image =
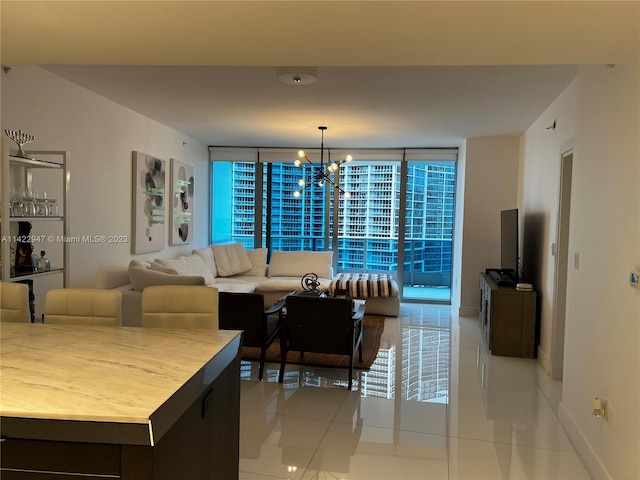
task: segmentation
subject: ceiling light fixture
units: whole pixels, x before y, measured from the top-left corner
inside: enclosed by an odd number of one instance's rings
[[[281,82],[290,85],[309,85],[314,83],[318,80],[317,68],[313,67],[276,67],[276,77]]]
[[[301,178],[298,182],[299,189],[294,192],[293,196],[297,198],[301,196],[302,192],[311,184],[315,184],[319,187],[323,187],[327,182],[341,193],[344,198],[349,198],[350,194],[335,183],[330,177],[331,173],[336,172],[341,164],[352,161],[352,156],[348,155],[342,160],[331,162],[328,159],[326,169],[324,165],[324,132],[328,128],[325,126],[319,126],[318,128],[321,132],[320,166],[319,166],[310,161],[303,149],[298,151],[298,159],[294,160],[294,165],[301,168],[303,165],[302,159],[306,160],[312,167],[311,176],[308,180]]]

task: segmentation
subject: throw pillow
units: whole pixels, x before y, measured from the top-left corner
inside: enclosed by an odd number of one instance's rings
[[[197,254],[202,260],[214,277],[218,276],[213,250],[210,246],[200,249],[194,249],[191,254]]]
[[[316,252],[306,251],[273,251],[270,260],[268,272],[269,277],[287,276],[294,277],[301,277],[308,273],[315,273],[320,278],[332,278],[332,256],[333,252],[329,251]]]
[[[258,248],[246,250],[252,265],[252,269],[244,273],[244,275],[253,276],[259,276],[263,277],[266,276],[266,268],[268,249],[266,248]]]
[[[148,286],[161,285],[205,285],[204,277],[198,276],[186,276],[169,274],[140,267],[130,267],[128,270],[131,282],[135,291],[141,291]]]
[[[234,244],[212,245],[216,265],[218,272],[218,276],[224,277],[244,273],[250,271],[252,268],[252,264],[242,243],[232,243]]]
[[[199,255],[195,254],[188,256],[182,256],[176,259],[156,259],[154,262],[165,268],[174,270],[178,275],[195,276],[201,276],[205,279],[205,283],[208,285],[215,283],[215,278],[206,266]],[[166,271],[166,273],[171,273],[170,271]]]
[[[151,262],[151,263],[149,268],[154,271],[156,271],[168,274],[178,275],[178,273],[174,268],[170,268],[163,265],[155,261]]]
[[[132,259],[130,262],[129,267],[137,267],[150,269],[150,263],[145,261],[136,259]]]

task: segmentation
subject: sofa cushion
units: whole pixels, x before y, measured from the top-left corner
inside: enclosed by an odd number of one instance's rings
[[[215,288],[217,288],[219,292],[242,293],[254,293],[255,289],[254,285],[247,283],[240,282],[234,283],[228,283],[224,280],[215,284]]]
[[[194,249],[191,254],[197,254],[202,260],[208,269],[215,278],[218,274],[213,251],[211,247],[207,245],[207,247],[200,249]]]
[[[189,276],[169,274],[141,267],[132,266],[128,269],[130,279],[134,290],[141,291],[148,286],[161,285],[204,285],[206,280],[201,276]]]
[[[329,251],[318,252],[304,251],[273,251],[271,257],[268,270],[268,277],[301,277],[308,273],[314,273],[320,278],[325,278],[330,279],[332,276],[332,256],[333,252]]]
[[[255,249],[250,249],[246,250],[248,256],[252,265],[252,269],[246,272],[243,272],[243,275],[249,276],[260,277],[266,277],[266,268],[268,249],[266,248],[257,248]]]
[[[232,244],[212,245],[216,265],[218,272],[218,276],[223,277],[239,274],[250,271],[253,267],[243,244],[239,243]]]
[[[169,270],[164,270],[164,273],[173,273],[184,276],[202,276],[205,280],[205,284],[210,285],[216,282],[213,275],[202,260],[200,256],[196,254],[188,255],[173,259],[156,259],[155,263]],[[151,269],[154,269],[153,264]]]

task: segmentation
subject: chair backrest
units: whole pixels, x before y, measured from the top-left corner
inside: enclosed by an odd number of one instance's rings
[[[51,324],[77,324],[103,326],[121,326],[121,320],[122,303],[120,290],[63,288],[49,290],[45,296],[44,322]]]
[[[335,298],[330,297],[322,298],[310,296],[287,296],[286,304],[287,312],[286,321],[289,346],[290,350],[300,350],[304,351],[341,354],[350,354],[353,349],[352,341],[353,319],[353,299]]]
[[[26,284],[7,282],[0,282],[0,321],[5,322],[18,322],[29,323],[31,320],[29,304],[29,288]]]
[[[191,286],[167,285],[165,286],[154,286],[146,287],[142,293],[142,327],[148,327],[178,329],[218,329],[218,289],[206,286]]]
[[[265,311],[264,304],[264,295],[255,293],[241,293],[219,292],[219,329],[243,330],[243,345],[248,346],[261,346],[264,341],[266,330],[266,323],[264,320]]]

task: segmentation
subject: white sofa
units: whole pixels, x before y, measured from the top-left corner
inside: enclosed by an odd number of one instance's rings
[[[151,285],[206,285],[217,288],[220,292],[259,293],[264,294],[265,308],[273,305],[280,298],[294,291],[302,291],[301,278],[308,273],[315,273],[318,277],[320,290],[330,293],[332,274],[332,252],[290,251],[273,251],[267,266],[267,248],[247,249],[240,243],[233,244],[213,245],[192,251],[191,255],[170,259],[157,259],[151,263],[133,259],[130,263],[128,270],[130,283],[116,287],[122,294],[123,323],[133,326],[140,326],[142,290]],[[397,316],[399,307],[396,286],[395,297],[375,298],[367,301],[367,313]]]

